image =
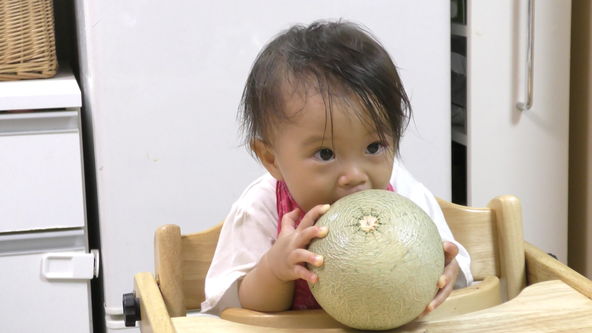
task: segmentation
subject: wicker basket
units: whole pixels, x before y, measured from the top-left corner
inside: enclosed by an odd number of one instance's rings
[[[57,60],[55,42],[53,0],[0,0],[0,81],[26,79],[46,78],[54,76],[57,70]]]

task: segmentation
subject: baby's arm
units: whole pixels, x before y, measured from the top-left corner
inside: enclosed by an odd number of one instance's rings
[[[307,269],[304,264],[308,263],[317,266],[322,264],[323,258],[311,252],[306,249],[312,239],[324,237],[327,233],[327,229],[313,226],[317,219],[329,209],[329,205],[318,205],[309,211],[303,218],[300,224],[296,227],[296,221],[300,213],[298,208],[283,216],[281,231],[275,243],[263,256],[256,266],[239,282],[239,298],[242,307],[259,311],[280,311],[289,309],[293,296],[294,280],[300,278],[315,284],[318,277]]]
[[[443,274],[440,277],[437,283],[438,292],[432,301],[428,305],[420,317],[425,315],[432,311],[442,303],[445,301],[452,291],[460,270],[459,264],[455,259],[458,253],[458,248],[453,242],[444,241],[443,245],[445,256],[445,266]]]

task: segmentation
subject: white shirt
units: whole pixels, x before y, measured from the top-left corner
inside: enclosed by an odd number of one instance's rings
[[[240,307],[237,282],[245,276],[258,262],[261,257],[271,248],[277,237],[277,229],[278,215],[276,205],[276,180],[267,172],[250,184],[233,205],[223,225],[212,262],[205,281],[205,300],[201,305],[201,312],[216,314],[229,307]],[[456,259],[460,267],[460,271],[454,288],[461,288],[471,284],[473,279],[470,270],[470,258],[465,248],[455,241],[438,204],[431,192],[424,186],[413,178],[396,158],[391,182],[396,192],[410,199],[423,209],[432,219],[436,225],[442,239],[452,242],[457,246],[459,251]]]

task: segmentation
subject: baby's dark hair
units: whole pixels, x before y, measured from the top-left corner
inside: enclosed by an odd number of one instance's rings
[[[278,121],[289,119],[285,109],[286,88],[301,89],[306,93],[307,89],[314,87],[320,92],[325,103],[328,116],[332,115],[332,99],[336,91],[358,99],[365,113],[357,116],[375,127],[381,139],[392,137],[397,148],[399,141],[411,115],[410,103],[393,62],[388,53],[372,35],[354,23],[341,21],[333,22],[317,21],[306,27],[300,25],[294,26],[274,38],[259,54],[248,78],[243,93],[239,115],[246,145],[252,143],[255,138],[267,142],[270,131]]]

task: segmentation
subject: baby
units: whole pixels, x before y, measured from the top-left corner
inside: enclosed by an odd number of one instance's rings
[[[235,204],[225,220],[205,285],[206,300],[202,304],[202,312],[217,313],[228,307],[242,307],[260,311],[275,311],[319,308],[306,282],[317,283],[318,277],[306,268],[306,264],[321,266],[324,258],[306,249],[314,238],[324,237],[330,230],[315,226],[315,222],[337,200],[349,194],[367,189],[388,189],[407,197],[423,208],[434,221],[444,242],[445,269],[437,284],[439,291],[423,313],[429,313],[446,299],[454,287],[463,287],[471,283],[470,259],[465,249],[456,242],[433,195],[406,170],[397,158],[400,139],[411,113],[410,104],[394,64],[387,52],[369,33],[352,22],[316,22],[307,27],[295,26],[279,35],[268,44],[257,57],[247,81],[242,100],[242,123],[247,143],[268,172],[249,185]]]

